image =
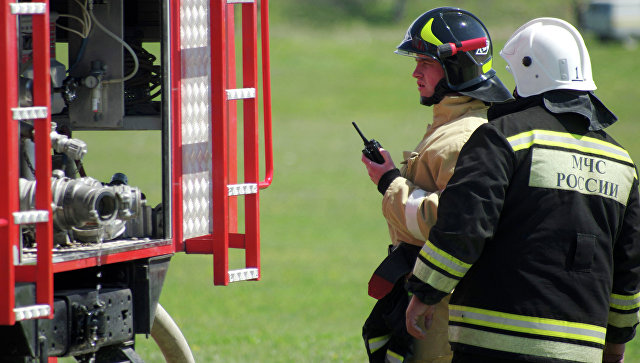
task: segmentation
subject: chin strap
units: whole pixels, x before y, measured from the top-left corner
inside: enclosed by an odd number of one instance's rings
[[[432,96],[428,97],[420,96],[420,104],[427,106],[432,106],[438,103],[448,94],[453,91],[447,86],[444,78],[442,78],[436,85],[434,88],[434,92]]]

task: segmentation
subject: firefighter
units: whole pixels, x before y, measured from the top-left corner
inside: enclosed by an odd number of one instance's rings
[[[378,300],[363,328],[363,335],[370,362],[396,361],[415,362],[449,362],[452,354],[447,339],[447,310],[446,299],[437,308],[437,322],[429,332],[429,339],[416,343],[406,330],[404,319],[409,299],[403,284],[415,263],[417,255],[435,221],[440,191],[444,189],[453,171],[460,150],[475,129],[485,122],[489,103],[511,100],[511,94],[492,69],[492,43],[486,27],[476,16],[467,11],[455,8],[441,7],[422,14],[411,24],[395,53],[415,58],[416,65],[413,74],[417,81],[421,105],[433,106],[433,122],[426,126],[424,137],[413,151],[405,151],[401,169],[397,169],[388,152],[380,148],[386,162],[378,165],[363,156],[362,160],[383,198],[382,211],[387,222],[391,239],[390,253],[377,269],[369,283],[369,294]],[[483,38],[478,49],[444,54],[442,46],[460,45],[464,41]]]
[[[491,107],[488,114],[489,122],[476,129],[460,153],[454,174],[441,196],[437,221],[420,253],[407,287],[413,295],[406,313],[406,327],[414,337],[424,337],[425,331],[417,322],[430,322],[435,306],[453,290],[449,306],[449,338],[454,353],[453,362],[622,362],[625,343],[634,337],[640,302],[640,211],[637,170],[629,155],[604,129],[616,121],[616,116],[592,93],[596,88],[592,75],[589,54],[580,33],[568,22],[553,18],[539,18],[524,24],[509,39],[501,52],[516,82],[515,101]]]

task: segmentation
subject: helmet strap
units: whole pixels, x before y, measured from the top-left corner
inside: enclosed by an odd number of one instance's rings
[[[420,104],[427,106],[432,106],[438,103],[448,94],[453,91],[448,87],[444,77],[436,84],[434,88],[434,92],[432,96],[428,97],[420,96]]]

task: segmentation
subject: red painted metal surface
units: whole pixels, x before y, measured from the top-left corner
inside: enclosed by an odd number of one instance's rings
[[[10,14],[8,0],[0,0],[0,25],[3,29],[1,37],[2,56],[0,58],[0,77],[3,81],[3,85],[0,89],[0,148],[0,164],[5,174],[0,179],[0,208],[0,278],[0,309],[0,325],[11,325],[15,324],[14,303],[15,294],[14,277],[14,266],[13,255],[19,239],[19,227],[13,223],[13,212],[19,210],[19,191],[18,180],[19,176],[18,161],[18,122],[13,120],[11,108],[18,106],[18,81],[16,17]]]
[[[171,68],[171,88],[170,92],[171,96],[171,123],[172,179],[171,189],[172,193],[172,235],[176,251],[184,251],[183,234],[182,221],[183,223],[183,203],[182,180],[183,171],[182,154],[182,130],[181,87],[182,64],[181,57],[180,20],[180,1],[170,1],[171,22],[170,26],[171,32],[170,56]]]
[[[264,130],[265,154],[265,177],[262,181],[258,183],[259,188],[264,189],[271,185],[273,178],[273,157],[272,134],[271,88],[270,65],[269,23],[268,0],[261,1],[261,35],[262,67],[263,86]]]
[[[229,173],[228,164],[228,149],[227,98],[225,86],[227,85],[227,74],[226,19],[226,0],[210,0],[210,11],[211,61],[211,89],[212,125],[211,129],[212,151],[212,209],[214,285],[228,285],[229,281],[228,270],[228,250],[229,246],[228,239],[228,177]]]
[[[54,264],[54,273],[69,271],[109,264],[135,260],[149,257],[173,254],[174,252],[174,245],[165,245],[156,247],[144,248],[125,252],[105,254],[99,257],[94,257],[62,262],[58,262]]]
[[[36,224],[37,253],[36,290],[36,303],[41,304],[46,304],[50,306],[50,314],[48,318],[53,318],[53,265],[52,261],[53,235],[53,216],[51,212],[52,193],[51,188],[51,179],[52,171],[50,130],[51,122],[51,97],[50,54],[49,3],[45,2],[46,8],[43,14],[32,16],[33,36],[33,69],[34,73],[33,84],[33,98],[34,106],[44,106],[47,110],[46,118],[34,120],[34,135],[36,170],[35,171],[36,185],[35,206],[37,210],[46,210],[49,216],[48,221]]]
[[[256,97],[249,99],[245,99],[243,103],[244,125],[244,172],[245,182],[257,184],[259,179],[258,150],[259,145],[258,138],[258,85],[257,22],[257,4],[255,2],[242,4],[242,23],[243,35],[242,39],[243,53],[243,87],[256,89]],[[260,245],[259,234],[259,190],[254,194],[245,195],[245,262],[247,268],[260,268],[260,258],[259,249]]]
[[[206,254],[211,254],[214,252],[213,247],[212,248],[214,239],[211,234],[207,236],[197,237],[189,239],[189,253]],[[241,233],[229,233],[229,248],[242,249],[246,248],[245,234]]]
[[[0,134],[5,148],[2,152],[4,159],[5,175],[0,183],[0,189],[7,194],[2,197],[3,203],[0,209],[0,220],[4,222],[0,232],[0,244],[2,244],[2,275],[0,287],[5,293],[0,301],[0,324],[10,325],[16,322],[13,310],[15,306],[15,284],[16,270],[14,258],[18,253],[19,229],[14,223],[13,213],[19,211],[18,128],[18,121],[14,120],[11,109],[18,106],[18,81],[16,24],[17,16],[10,14],[9,1],[2,1],[1,18],[5,36],[3,40],[5,55],[0,64],[4,86],[0,92],[1,123]],[[31,282],[36,282],[36,304],[48,304],[51,308],[49,318],[53,317],[53,278],[52,247],[53,241],[51,207],[51,186],[50,101],[51,96],[50,83],[50,40],[48,2],[44,14],[32,15],[33,41],[33,104],[37,107],[46,107],[47,117],[34,120],[34,135],[36,171],[36,185],[35,206],[37,210],[47,211],[49,215],[47,222],[36,223],[37,253],[37,265],[33,273],[26,274]]]
[[[234,184],[238,183],[238,143],[237,139],[238,121],[237,102],[227,102],[228,128],[228,143],[229,183]],[[227,37],[226,46],[228,71],[227,84],[227,89],[235,89],[237,84],[237,76],[235,67],[236,61],[235,34],[235,4],[227,4],[226,11],[227,11],[226,20]],[[238,231],[238,200],[232,197],[229,201],[229,233],[235,233]]]

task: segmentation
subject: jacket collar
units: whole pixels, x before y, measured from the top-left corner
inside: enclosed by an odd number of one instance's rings
[[[515,101],[493,105],[488,112],[488,119],[491,120],[512,113],[536,106],[542,106],[550,112],[555,114],[570,113],[574,113],[583,116],[589,124],[589,130],[594,131],[603,129],[611,125],[617,121],[617,117],[591,92],[576,91],[570,90],[553,90],[540,95],[536,95],[524,98],[517,96]]]
[[[457,119],[471,111],[487,109],[485,103],[477,99],[468,96],[458,95],[447,95],[444,99],[437,104],[433,106],[433,122],[431,127],[434,128],[444,124],[452,120]]]

